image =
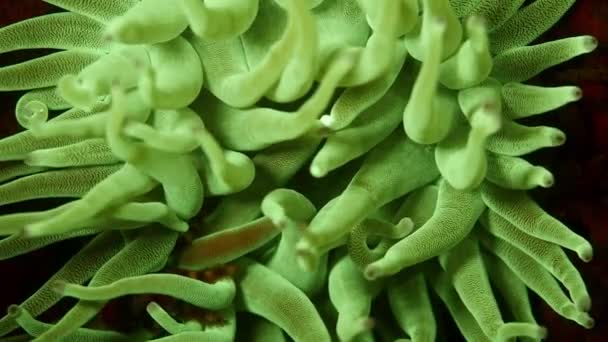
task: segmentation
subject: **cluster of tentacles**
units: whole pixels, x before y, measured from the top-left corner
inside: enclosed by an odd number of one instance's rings
[[[8,336],[20,327],[36,341],[230,341],[246,330],[246,341],[362,341],[406,339],[432,342],[438,335],[433,297],[444,303],[464,337],[471,341],[506,341],[518,336],[537,341],[548,333],[534,319],[527,293],[531,289],[559,314],[589,329],[591,302],[582,279],[563,249],[574,251],[584,262],[592,258],[591,244],[538,207],[525,190],[553,185],[552,173],[521,158],[532,151],[565,143],[565,135],[556,128],[524,126],[517,120],[553,110],[582,97],[576,86],[542,87],[523,83],[546,69],[594,49],[598,43],[589,35],[530,45],[568,10],[575,0],[537,0],[524,6],[524,0],[110,0],[45,0],[67,11],[26,20],[0,29],[0,52],[43,48],[60,50],[38,58],[0,68],[0,91],[27,90],[16,105],[16,119],[27,130],[0,140],[0,205],[47,198],[66,198],[63,205],[44,211],[9,213],[0,217],[0,261],[67,239],[92,234],[91,240],[25,302],[10,307],[0,322],[0,336]],[[156,323],[118,332],[98,318],[100,311],[114,299],[128,295],[148,305],[138,313]],[[65,297],[77,298],[77,303],[57,322],[41,322],[38,317]],[[375,307],[388,302],[390,315]]]

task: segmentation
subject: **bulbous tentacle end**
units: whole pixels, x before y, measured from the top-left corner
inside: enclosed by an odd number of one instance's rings
[[[48,108],[45,104],[40,101],[31,101],[26,104],[23,111],[17,111],[16,116],[17,121],[23,128],[28,129],[35,131],[41,127],[48,119]]]

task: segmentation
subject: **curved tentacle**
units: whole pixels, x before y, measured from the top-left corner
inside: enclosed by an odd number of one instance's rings
[[[575,2],[577,0],[560,0],[556,1],[550,0],[538,0],[519,10],[499,27],[490,34],[491,50],[494,54],[499,54],[510,49],[529,44],[556,23]],[[524,1],[516,0],[520,5]]]
[[[55,13],[33,18],[4,27],[0,29],[0,53],[2,53],[24,49],[56,49],[69,50],[77,48],[82,49],[88,48],[100,52],[109,50],[110,44],[102,38],[101,33],[104,25],[79,14],[69,12],[67,13]],[[60,30],[61,34],[57,34]]]
[[[136,276],[156,271],[164,266],[177,241],[178,233],[157,227],[151,227],[141,232],[121,250],[105,263],[99,269],[91,279],[88,286],[94,287],[111,283],[120,279]],[[52,342],[69,335],[94,317],[103,307],[105,302],[80,301],[69,310],[58,323],[49,330],[34,340],[37,342]]]
[[[365,274],[368,279],[374,279],[380,277],[394,274],[405,268],[439,255],[457,244],[469,234],[484,208],[481,198],[478,191],[459,191],[450,186],[444,179],[440,184],[435,212],[430,219],[414,232],[392,246],[382,258],[366,267]],[[436,238],[441,235],[441,239]]]
[[[75,197],[79,197],[83,196],[98,183],[118,170],[120,166],[116,165],[104,166],[106,165],[83,168],[54,170],[31,175],[17,179],[5,184],[0,185],[0,202],[2,205],[40,198]]]
[[[244,33],[252,24],[258,12],[259,0],[226,0],[219,2],[207,2],[196,0],[178,0],[178,5],[182,10],[191,29],[194,33],[204,39],[208,39],[217,40],[234,38]]]
[[[54,325],[41,322],[37,320],[26,310],[16,305],[13,305],[8,308],[8,315],[14,318],[15,321],[31,336],[36,337],[41,335],[51,329]],[[101,342],[110,340],[119,342],[122,341],[128,341],[129,337],[120,333],[112,331],[98,330],[86,328],[79,328],[70,335],[62,339],[63,341],[70,342],[86,341],[95,342]]]
[[[28,110],[27,107],[30,102],[36,101],[42,103],[50,110],[66,110],[72,107],[59,93],[56,87],[45,88],[32,90],[26,93],[18,99],[15,109],[16,117],[24,115],[23,112]]]
[[[274,225],[269,218],[261,218],[246,224],[206,235],[193,241],[182,253],[179,260],[179,267],[183,269],[196,271],[205,269],[213,266],[227,263],[237,259],[259,248],[267,243],[280,234],[280,228]]]
[[[503,120],[501,129],[494,134],[488,137],[486,146],[487,150],[498,154],[515,157],[525,155],[542,148],[559,146],[565,143],[566,139],[565,133],[556,128],[545,126],[538,126],[528,127],[509,120]]]
[[[525,233],[494,212],[486,210],[486,214],[482,215],[481,222],[490,233],[509,242],[521,250],[535,259],[560,281],[569,292],[572,299],[579,310],[584,311],[588,311],[591,306],[591,299],[582,278],[563,250],[558,245],[535,238]]]
[[[540,44],[515,48],[504,52],[494,58],[494,67],[492,70],[491,75],[502,82],[520,82],[528,80],[546,69],[569,60],[583,54],[589,53],[596,49],[598,45],[597,39],[591,36],[580,36],[576,37],[571,37]]]
[[[29,130],[1,139],[0,140],[0,160],[4,161],[9,160],[23,160],[28,153],[41,149],[51,148],[64,146],[82,141],[78,137],[93,135],[88,132],[82,133],[83,129],[80,127],[71,131],[64,128],[69,128],[73,123],[88,116],[88,114],[83,110],[76,108],[68,110],[46,122],[43,120],[48,113],[48,108],[45,103],[34,100],[28,102],[15,112],[19,122],[27,128],[29,127],[38,128],[36,132]],[[92,109],[95,112],[105,109],[108,104],[104,100],[96,103]],[[42,121],[42,125],[34,121],[38,120]],[[85,131],[95,131],[96,129],[89,130],[85,128]],[[61,129],[55,129],[55,133],[53,127]]]
[[[486,205],[493,211],[505,219],[524,232],[539,239],[556,244],[576,252],[581,260],[587,262],[592,259],[593,251],[591,244],[585,239],[579,235],[573,232],[563,224],[540,208],[533,200],[522,191],[517,191],[504,189],[486,182],[481,188],[481,195]]]
[[[162,306],[157,303],[153,301],[146,306],[146,310],[152,319],[166,331],[172,335],[175,335],[183,332],[194,331],[202,331],[203,327],[201,324],[194,320],[183,323],[177,322],[168,312],[164,310]]]
[[[41,149],[28,153],[24,159],[24,163],[28,165],[58,168],[63,167],[73,167],[99,165],[117,164],[120,160],[112,153],[104,139],[95,138],[97,139],[89,139],[76,143],[60,147],[45,149]]]
[[[439,82],[450,89],[464,89],[479,84],[488,77],[493,67],[492,57],[489,50],[486,25],[481,17],[470,17],[466,23],[468,38],[460,47],[457,53],[443,62],[440,66]]]
[[[372,218],[366,218],[352,229],[348,238],[347,247],[350,258],[356,265],[359,269],[363,270],[366,266],[382,257],[394,242],[403,238],[411,233],[413,229],[413,223],[410,218],[404,217],[397,224],[393,224],[383,220]],[[371,236],[377,236],[383,239],[372,249],[368,246],[368,238]]]
[[[78,13],[91,18],[102,23],[106,23],[115,17],[120,15],[136,4],[137,4],[138,0],[110,0],[106,1],[84,0],[42,0],[46,2],[72,12]]]
[[[105,232],[95,237],[83,248],[69,260],[34,293],[19,305],[35,318],[47,310],[60,300],[61,296],[52,291],[52,283],[56,280],[61,279],[80,284],[92,277],[94,273],[123,247],[122,241],[116,238],[118,234],[114,232]],[[0,259],[5,259],[54,242],[81,235],[81,233],[69,233],[32,239],[25,239],[21,236],[14,235],[0,241],[0,245],[3,252]],[[18,327],[14,318],[8,315],[0,319],[0,335],[4,336]],[[85,233],[91,234],[90,230]]]
[[[544,267],[531,257],[504,240],[493,236],[481,230],[478,234],[481,242],[486,249],[500,258],[530,289],[536,293],[556,312],[560,315],[576,322],[583,327],[590,328],[594,326],[594,320],[588,313],[579,311],[564,293],[557,281]]]
[[[203,204],[204,192],[203,185],[195,165],[193,155],[167,152],[151,148],[144,143],[135,141],[125,136],[123,130],[129,119],[139,122],[145,121],[147,117],[139,117],[138,111],[142,109],[149,114],[149,109],[146,105],[141,108],[132,108],[129,103],[129,97],[119,86],[115,86],[112,91],[113,102],[106,132],[106,139],[113,153],[123,160],[140,174],[144,175],[162,185],[166,204],[173,211],[182,219],[190,219],[199,211]]]
[[[105,35],[109,38],[115,41],[126,44],[150,44],[163,43],[178,37],[186,28],[188,24],[185,15],[174,1],[152,0],[137,1],[126,11],[111,20],[108,24],[105,31]]]
[[[320,122],[325,126],[335,131],[341,130],[347,127],[363,113],[380,101],[391,92],[392,87],[397,88],[396,83],[403,87],[409,87],[409,83],[410,72],[406,72],[405,70],[411,71],[411,75],[415,73],[415,65],[409,62],[405,68],[404,65],[407,54],[405,44],[401,43],[398,46],[391,70],[386,75],[366,84],[354,87],[348,87],[336,100],[332,106],[329,115],[324,115],[320,118]],[[409,89],[405,88],[399,92],[409,93]]]
[[[201,308],[214,309],[214,310],[226,308],[233,300],[235,293],[235,285],[231,279],[221,280],[212,284],[180,275],[165,273],[159,273],[123,278],[109,284],[97,286],[83,286],[59,280],[53,283],[53,290],[62,295],[76,298],[87,301],[105,301],[128,295],[151,293],[170,296]]]
[[[30,175],[41,172],[48,169],[44,167],[31,166],[24,163],[20,161],[14,162],[6,162],[1,164],[0,171],[0,183],[4,183],[7,181],[13,180],[19,177],[24,176]]]
[[[198,97],[203,85],[203,70],[200,58],[190,43],[182,37],[177,37],[170,41],[152,45],[146,48],[150,61],[149,68],[145,69],[139,83],[139,90],[143,97],[146,104],[157,109],[176,109],[188,106]]]
[[[414,29],[405,35],[406,42],[410,55],[419,61],[423,61],[427,57],[429,46],[429,34],[432,35],[439,29],[443,31],[439,39],[438,53],[438,57],[440,61],[444,60],[449,57],[457,50],[461,43],[463,32],[462,26],[454,11],[447,0],[422,0],[422,15]]]
[[[422,270],[418,270],[413,273],[404,272],[388,280],[387,292],[390,308],[400,327],[414,342],[435,341],[437,333],[437,325],[430,300],[426,281]]]
[[[309,296],[313,295],[321,290],[327,275],[326,259],[316,271],[304,273],[296,267],[297,261],[296,244],[300,238],[302,229],[312,218],[316,213],[316,208],[310,200],[296,191],[287,189],[277,189],[265,196],[261,206],[262,211],[265,216],[271,218],[276,225],[283,228],[280,239],[274,252],[266,263],[267,267],[287,280]]]
[[[423,38],[424,45],[427,49],[422,57],[423,62],[412,89],[410,98],[403,112],[403,125],[405,133],[414,141],[421,144],[433,144],[439,142],[449,134],[452,123],[456,115],[457,108],[450,104],[446,92],[437,88],[440,74],[440,61],[443,37],[447,26],[435,18],[429,18],[425,20],[430,22],[425,27]]]
[[[383,140],[387,138],[401,122],[403,111],[409,98],[402,94],[404,87],[407,94],[409,85],[407,79],[411,77],[405,68],[389,89],[378,101],[367,108],[356,118],[352,117],[352,123],[346,121],[350,120],[339,115],[340,111],[334,112],[334,109],[352,105],[357,109],[351,108],[343,113],[350,116],[355,114],[369,103],[366,97],[355,99],[348,95],[349,90],[358,88],[349,88],[343,93],[332,108],[330,116],[321,117],[320,121],[324,126],[330,124],[332,130],[343,124],[351,124],[341,129],[330,133],[325,142],[312,161],[310,167],[311,174],[315,177],[321,177],[368,152]],[[349,104],[342,103],[339,107],[340,99],[351,102]],[[354,91],[349,94],[356,97],[359,92]],[[362,89],[371,90],[362,85]],[[370,82],[369,87],[373,87]]]
[[[252,184],[246,189],[238,193],[227,196],[222,199],[215,210],[205,219],[205,226],[210,232],[217,231],[227,228],[244,224],[258,217],[261,212],[260,206],[266,194],[276,188],[284,186],[309,159],[313,154],[319,145],[321,137],[312,135],[306,135],[298,139],[274,145],[258,153],[252,158],[256,169],[256,176]]]
[[[312,85],[319,68],[318,48],[318,32],[315,23],[315,18],[310,11],[302,9],[297,10],[299,11],[298,19],[296,23],[296,32],[292,55],[276,84],[266,93],[266,97],[276,102],[284,102],[293,101],[305,95]],[[298,6],[304,6],[297,1]],[[267,26],[265,21],[262,25]]]
[[[328,331],[314,305],[306,295],[291,283],[266,267],[250,260],[243,260],[239,263],[243,269],[242,274],[237,281],[238,291],[238,300],[241,306],[247,311],[263,317],[282,328],[296,342],[312,341],[327,342],[331,340]]]
[[[285,68],[288,64],[292,55],[295,43],[294,39],[297,33],[297,23],[300,13],[305,10],[299,0],[290,0],[285,8],[288,13],[288,22],[282,35],[268,50],[263,58],[259,60],[257,64],[250,66],[243,50],[243,42],[237,38],[228,40],[216,41],[205,41],[198,39],[189,39],[201,58],[204,70],[208,80],[207,87],[214,95],[230,106],[239,108],[251,106],[265,95],[279,79]]]
[[[0,68],[0,91],[27,90],[55,86],[59,80],[63,75],[77,73],[91,63],[97,60],[101,55],[98,53],[82,50],[68,50],[54,53],[21,63]]]
[[[337,199],[336,205],[323,207],[312,221],[298,244],[297,248],[301,265],[306,269],[314,269],[317,258],[325,252],[334,244],[345,237],[352,228],[377,208],[434,180],[437,176],[431,152],[417,148],[415,144],[404,138],[402,132],[397,131],[372,150],[348,186]],[[407,165],[407,172],[403,171],[403,165]]]
[[[482,260],[478,242],[468,236],[452,249],[439,257],[439,262],[445,270],[447,275],[465,306],[469,310],[484,332],[491,340],[503,341],[522,336],[540,339],[546,337],[546,329],[534,324],[526,323],[505,323],[501,317],[500,310],[493,294]]]
[[[367,331],[371,330],[374,320],[369,317],[371,310],[371,305],[374,298],[378,295],[382,288],[383,283],[378,281],[368,282],[347,254],[339,259],[329,272],[328,283],[329,298],[338,312],[338,318],[336,328],[337,336],[343,341],[350,341],[355,339]]]
[[[382,76],[390,69],[398,46],[401,42],[396,39],[403,33],[398,31],[400,27],[404,25],[400,21],[406,18],[400,18],[402,6],[404,2],[400,0],[390,0],[384,1],[379,4],[375,1],[359,0],[367,15],[367,19],[373,30],[371,35],[367,41],[365,47],[350,49],[346,49],[338,52],[338,54],[352,50],[356,53],[356,62],[353,68],[340,82],[340,86],[349,87],[365,84]]]
[[[62,233],[83,225],[90,219],[109,207],[118,203],[124,203],[133,198],[146,193],[153,189],[158,184],[148,177],[142,174],[131,166],[127,164],[102,180],[98,180],[85,194],[66,209],[58,214],[34,223],[28,224],[24,228],[24,233],[28,236],[38,236],[52,234]]]
[[[288,113],[268,108],[256,108],[244,110],[239,110],[210,99],[204,102],[207,107],[205,121],[209,129],[221,143],[229,148],[241,151],[256,150],[263,148],[271,144],[298,138],[313,129],[318,122],[318,118],[331,99],[339,81],[353,65],[354,59],[347,54],[336,59],[329,68],[315,92],[295,113]]]
[[[513,120],[543,113],[548,112],[563,106],[568,103],[580,100],[582,97],[582,91],[579,87],[573,86],[549,87],[544,87],[529,85],[518,83],[507,83],[502,88],[502,95],[505,109],[504,113]]]

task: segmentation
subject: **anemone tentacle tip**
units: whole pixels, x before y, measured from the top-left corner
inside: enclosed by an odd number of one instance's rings
[[[7,308],[7,314],[11,317],[16,317],[20,315],[22,311],[22,309],[19,305],[13,304]]]

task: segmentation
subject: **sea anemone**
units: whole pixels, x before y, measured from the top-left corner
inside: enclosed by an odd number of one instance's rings
[[[592,259],[592,245],[540,208],[525,191],[554,185],[552,173],[521,158],[532,151],[565,143],[565,133],[553,127],[524,125],[521,119],[549,112],[581,98],[581,89],[575,86],[546,87],[524,83],[546,69],[596,49],[597,40],[587,35],[530,45],[573,5],[573,0],[413,0],[45,0],[65,11],[32,18],[0,29],[0,53],[26,49],[53,49],[58,51],[0,69],[0,91],[25,91],[15,106],[16,119],[25,130],[0,140],[0,205],[59,197],[60,205],[44,210],[11,212],[0,217],[0,261],[67,239],[90,236],[85,246],[23,303],[11,306],[0,322],[0,337],[22,330],[36,341],[284,341],[290,339],[299,342],[396,340],[433,341],[443,334],[434,317],[441,301],[467,341],[540,340],[548,333],[534,318],[528,296],[530,289],[562,316],[591,329],[591,300],[583,280],[564,250],[571,250],[585,263]],[[121,298],[128,298],[133,325],[123,330],[105,321],[100,313]],[[58,321],[43,322],[38,318],[66,296],[78,300]]]

